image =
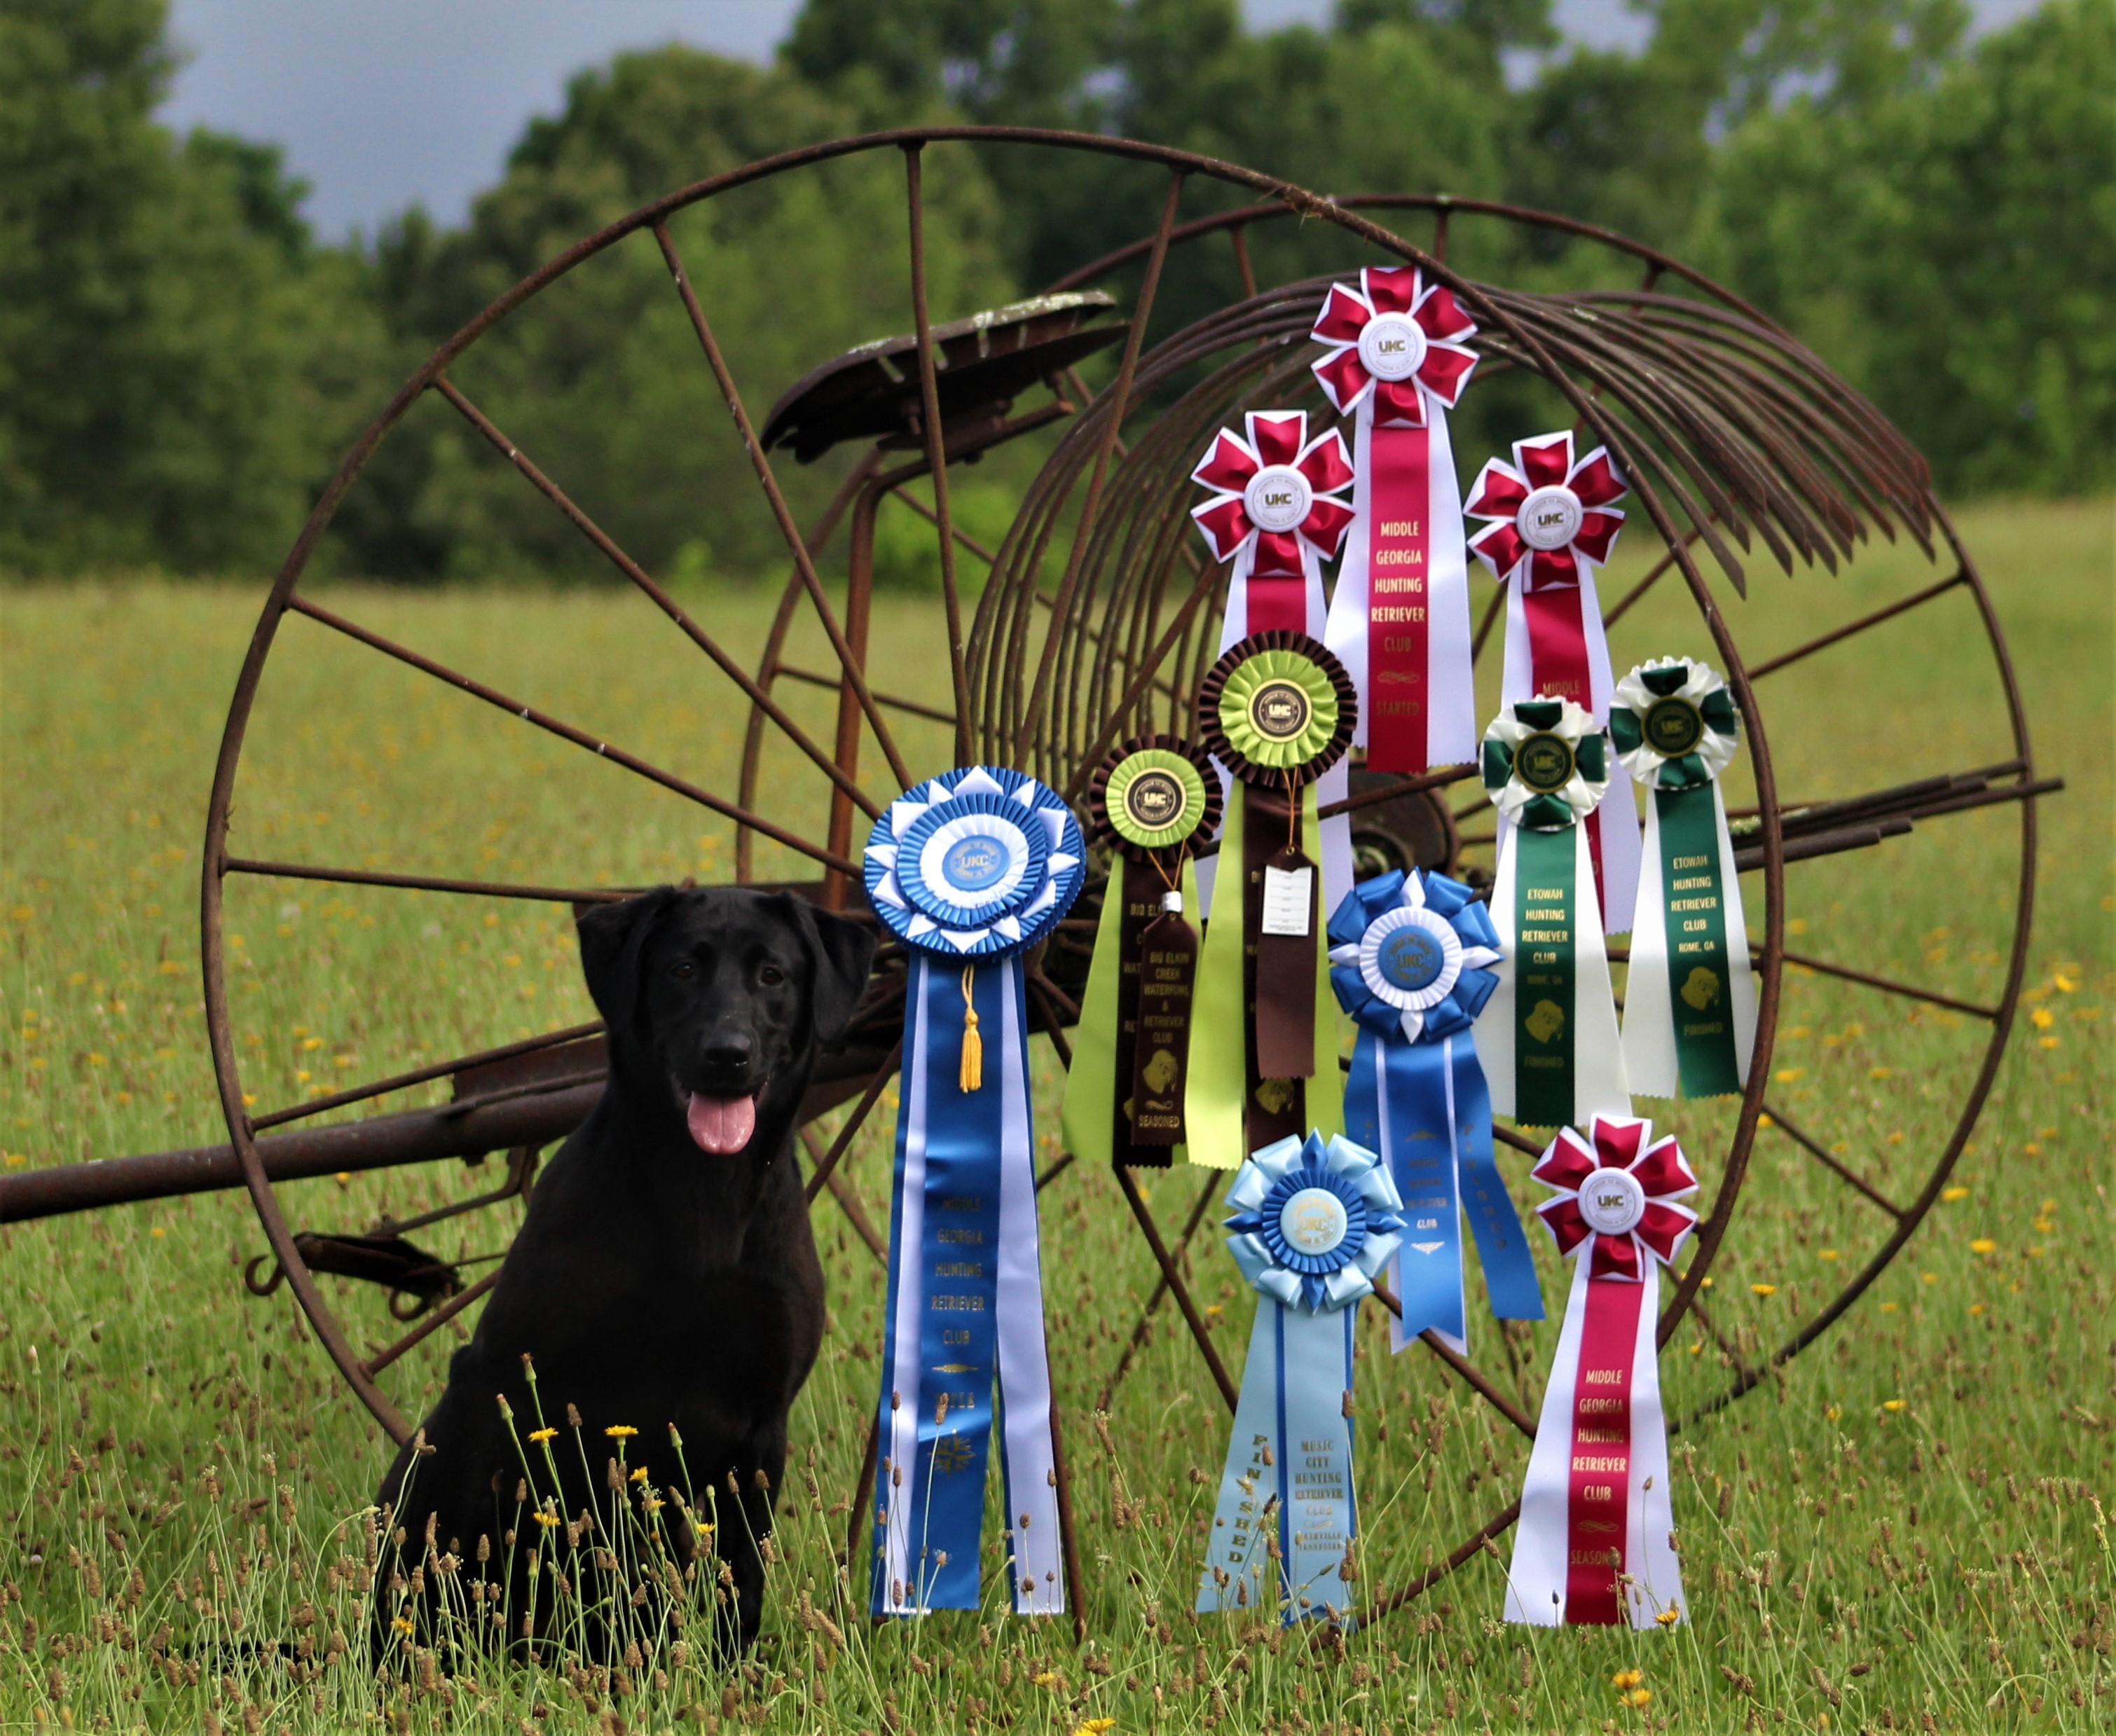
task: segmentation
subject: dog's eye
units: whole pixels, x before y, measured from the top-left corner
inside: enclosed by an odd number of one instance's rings
[[[696,976],[696,966],[689,961],[682,961],[672,965],[669,975],[678,981],[689,981]]]
[[[758,978],[761,984],[766,986],[777,986],[785,981],[784,973],[776,967],[767,964],[759,967]]]

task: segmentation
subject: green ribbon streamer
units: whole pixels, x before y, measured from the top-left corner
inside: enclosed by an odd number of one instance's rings
[[[1184,1111],[1189,1160],[1202,1165],[1233,1171],[1249,1154],[1245,1118],[1249,1090],[1243,900],[1249,892],[1243,878],[1244,805],[1239,788],[1231,792],[1220,843],[1212,916],[1206,924],[1192,1005],[1192,1038]],[[1344,1131],[1338,1008],[1331,981],[1325,921],[1314,923],[1316,959],[1315,1077],[1305,1082],[1305,1119],[1326,1138]],[[1312,783],[1301,790],[1304,842],[1319,839],[1318,797]]]
[[[1712,783],[1708,779],[1696,787],[1654,790],[1658,834],[1670,999],[1681,1095],[1690,1098],[1740,1094],[1741,1086],[1731,995],[1732,973],[1727,942],[1718,799]]]
[[[1060,1109],[1064,1148],[1081,1160],[1107,1166],[1114,1161],[1114,1118],[1120,1098],[1116,1070],[1120,1001],[1123,870],[1121,861],[1113,864],[1096,934],[1088,982],[1072,1037],[1073,1057]],[[1186,912],[1193,921],[1199,906],[1194,866],[1186,857],[1180,880]],[[1194,998],[1193,1057],[1198,1054],[1196,1002]],[[1172,1161],[1182,1161],[1185,1148],[1174,1147]]]
[[[1515,834],[1515,1119],[1528,1126],[1558,1127],[1572,1122],[1575,1102],[1576,834],[1569,827],[1561,831],[1517,829]]]

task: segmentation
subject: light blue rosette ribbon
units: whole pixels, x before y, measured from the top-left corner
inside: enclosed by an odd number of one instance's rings
[[[1332,987],[1359,1030],[1345,1100],[1347,1134],[1378,1152],[1405,1200],[1405,1231],[1393,1284],[1403,1310],[1390,1327],[1396,1351],[1429,1329],[1458,1353],[1466,1353],[1467,1316],[1461,1217],[1465,1208],[1475,1237],[1493,1312],[1499,1319],[1543,1319],[1540,1288],[1524,1230],[1495,1161],[1491,1100],[1470,1029],[1496,986],[1500,940],[1487,908],[1468,886],[1442,875],[1397,870],[1359,883],[1344,898],[1328,925]]]
[[[996,1387],[1010,1554],[1007,1571],[1017,1614],[1056,1614],[1065,1608],[1039,1257],[1023,953],[1047,935],[1071,906],[1084,879],[1085,847],[1077,824],[1061,798],[1042,783],[1010,769],[974,766],[951,771],[912,788],[883,813],[865,849],[866,889],[879,919],[910,948],[895,1155],[881,1394],[872,1611],[880,1616],[980,1607],[980,1541]]]
[[[1284,1622],[1315,1617],[1348,1626],[1356,1520],[1352,1472],[1351,1404],[1355,1312],[1402,1239],[1401,1198],[1376,1153],[1344,1137],[1311,1133],[1304,1141],[1289,1137],[1258,1150],[1243,1164],[1226,1197],[1230,1252],[1260,1297],[1197,1605],[1199,1612],[1255,1608],[1267,1580],[1278,1583]]]

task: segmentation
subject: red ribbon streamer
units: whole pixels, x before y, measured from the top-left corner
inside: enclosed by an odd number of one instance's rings
[[[1368,676],[1371,711],[1368,723],[1368,766],[1377,772],[1417,773],[1428,769],[1429,664],[1429,428],[1376,425],[1369,434]]]
[[[1614,1625],[1626,1618],[1618,1578],[1627,1534],[1632,1372],[1644,1284],[1620,1279],[1591,1279],[1588,1285],[1575,1394],[1569,1481],[1566,1620],[1571,1623]]]

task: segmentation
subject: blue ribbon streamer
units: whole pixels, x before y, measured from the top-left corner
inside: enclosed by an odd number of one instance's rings
[[[892,1513],[907,1527],[918,1587],[903,1600],[927,1608],[979,1607],[979,1541],[993,1419],[991,1401],[996,1373],[996,1265],[999,1242],[1002,1093],[994,1086],[965,1094],[956,1086],[964,1025],[959,974],[916,960],[921,983],[906,1003],[918,1010],[906,1043],[922,1045],[925,1060],[925,1165],[917,1275],[927,1306],[921,1311],[916,1462],[878,1480],[877,1544]],[[1018,958],[982,965],[973,981],[973,999],[982,1029],[997,1035],[1009,1027],[1001,1009],[1000,974],[1021,972]],[[883,1366],[895,1365],[897,1289],[904,1263],[893,1227],[889,1311]],[[911,1107],[908,1094],[899,1107],[896,1185],[900,1196]],[[875,1611],[883,1614],[889,1601],[883,1560],[877,1555]],[[886,1440],[892,1407],[885,1394],[880,1420]]]
[[[1391,1331],[1398,1350],[1428,1327],[1460,1346],[1467,1342],[1461,1217],[1466,1214],[1476,1242],[1493,1314],[1500,1319],[1541,1320],[1545,1313],[1531,1252],[1496,1160],[1489,1091],[1468,1031],[1496,981],[1488,971],[1465,967],[1448,996],[1425,1013],[1417,1040],[1405,1037],[1401,1013],[1372,992],[1356,964],[1333,966],[1332,984],[1359,1028],[1345,1100],[1348,1137],[1386,1155],[1405,1202],[1406,1229],[1396,1270],[1403,1313]],[[1343,901],[1330,925],[1330,939],[1338,947],[1355,945],[1373,922],[1404,902],[1405,877],[1400,870],[1361,883]],[[1467,887],[1438,874],[1420,873],[1424,907],[1450,923],[1466,944],[1496,948],[1497,936],[1488,912]]]

